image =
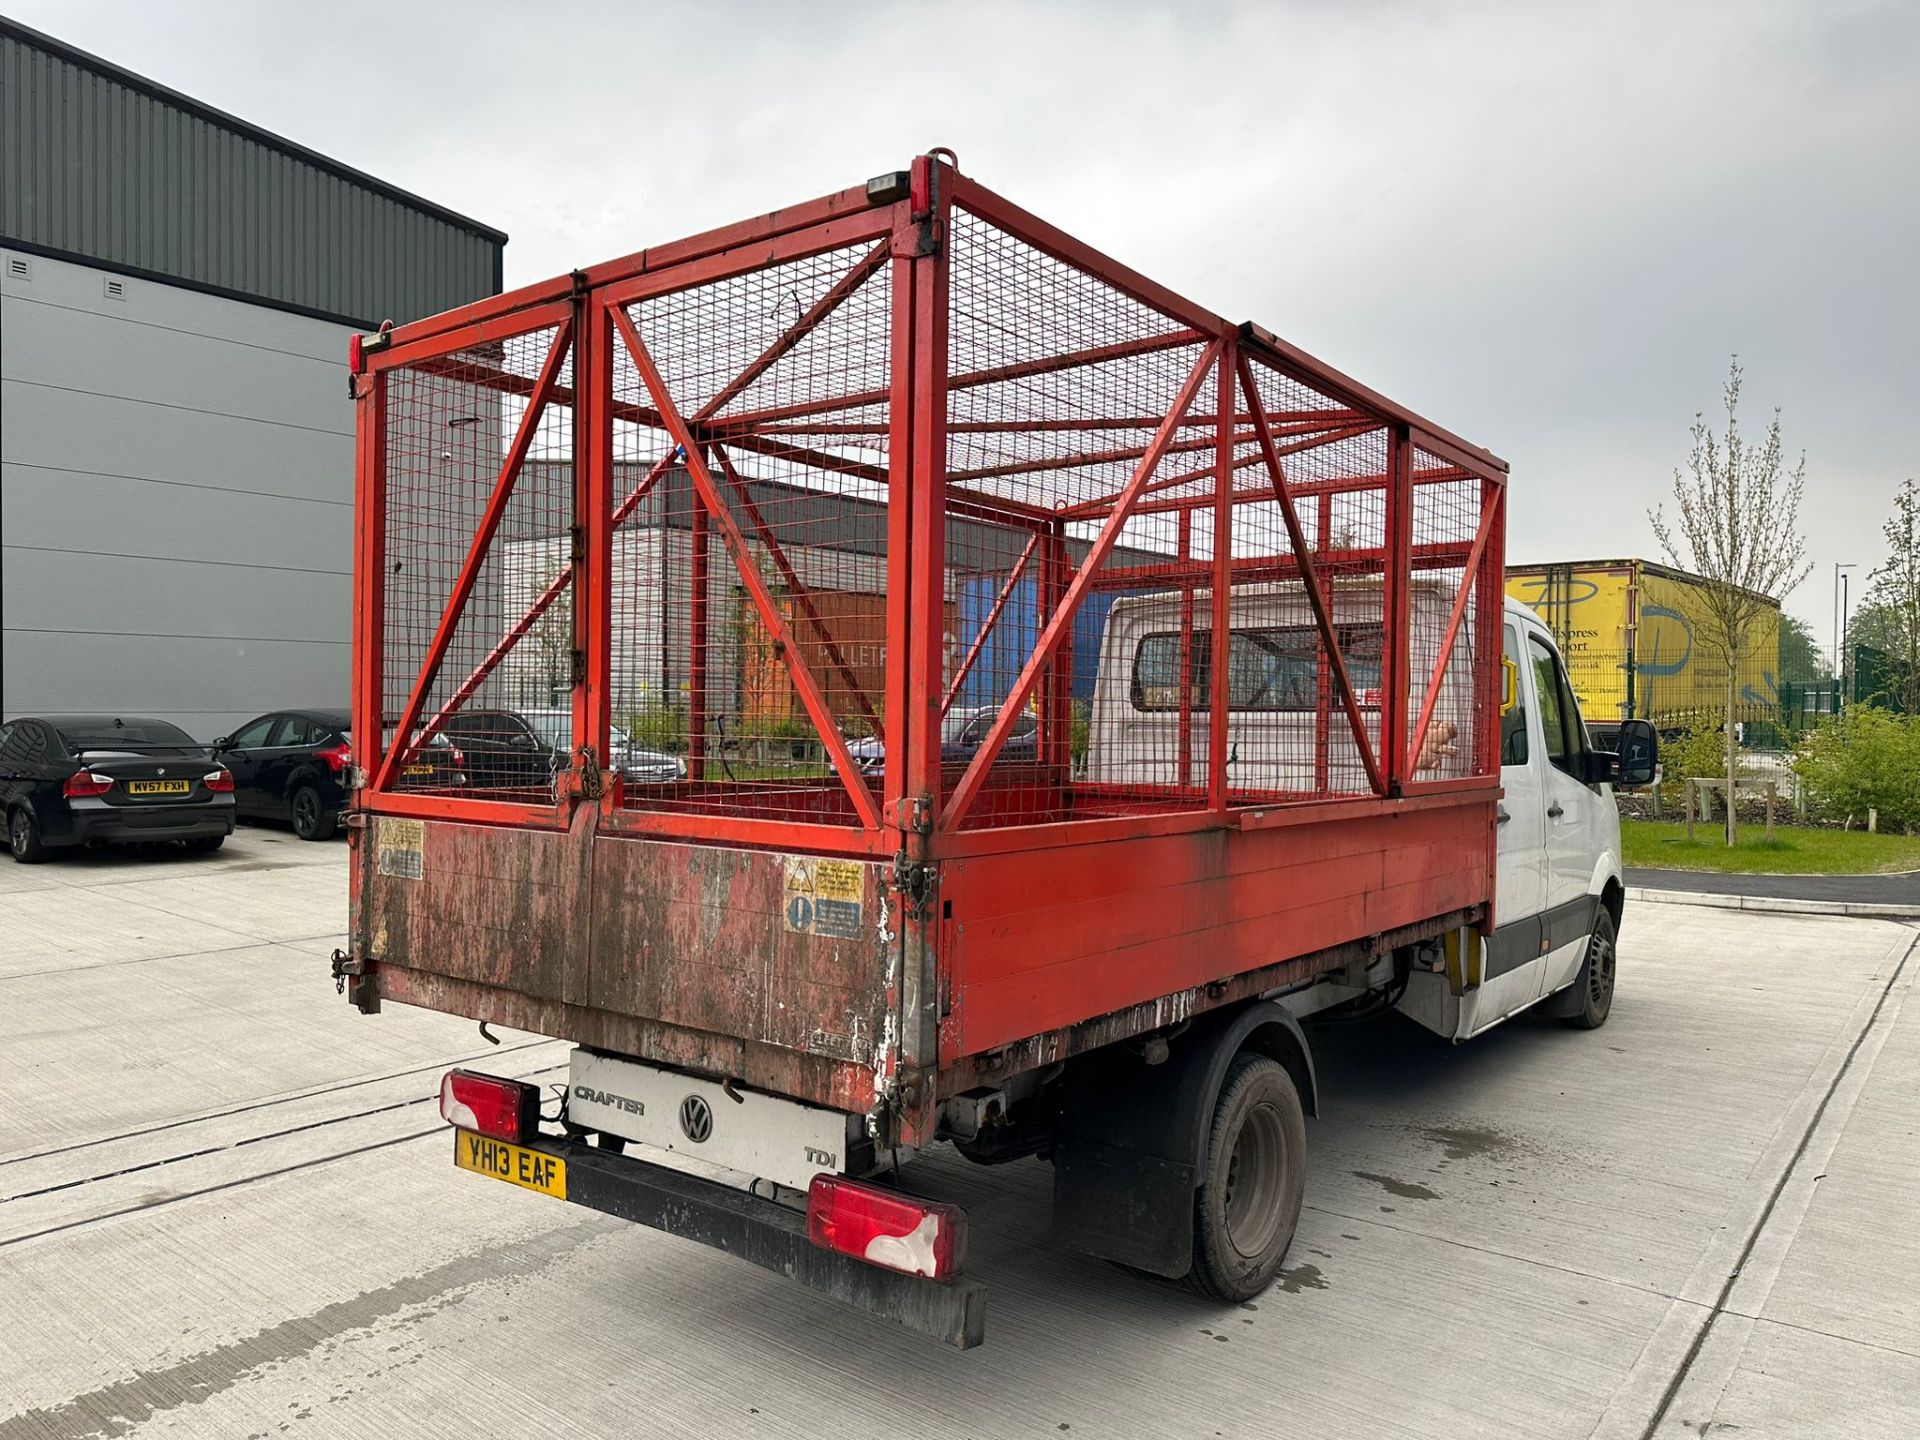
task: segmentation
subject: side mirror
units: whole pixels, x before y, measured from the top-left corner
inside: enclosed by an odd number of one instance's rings
[[[211,742],[210,749],[216,753],[230,748],[232,742],[230,736],[219,736]]]
[[[530,735],[517,733],[510,737],[508,744],[510,748],[522,751],[531,751],[537,748],[536,743]]]
[[[1655,778],[1658,756],[1658,734],[1651,722],[1642,718],[1621,721],[1617,741],[1618,753],[1614,783],[1622,787],[1636,787],[1651,784]]]

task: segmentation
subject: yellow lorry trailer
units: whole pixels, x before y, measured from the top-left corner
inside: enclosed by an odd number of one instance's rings
[[[1506,593],[1537,612],[1557,638],[1578,698],[1599,743],[1606,744],[1621,718],[1650,719],[1665,734],[1721,726],[1727,666],[1710,639],[1713,633],[1703,601],[1705,582],[1692,573],[1642,560],[1622,559],[1508,567]],[[1770,601],[1735,662],[1736,722],[1749,726],[1780,721],[1779,607]]]

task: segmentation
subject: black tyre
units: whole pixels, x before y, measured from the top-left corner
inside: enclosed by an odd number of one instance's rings
[[[324,804],[317,789],[311,786],[301,786],[294,791],[291,801],[291,814],[294,833],[304,841],[324,841],[335,835],[337,815]]]
[[[1567,1024],[1579,1029],[1596,1029],[1605,1023],[1609,1015],[1614,994],[1616,974],[1616,930],[1610,913],[1604,906],[1599,910],[1582,967],[1573,985],[1568,1011],[1563,1018]]]
[[[223,835],[211,835],[213,836],[196,837],[183,842],[186,849],[192,853],[211,853],[219,850],[227,837]]]
[[[30,809],[22,806],[15,809],[9,817],[8,828],[9,851],[16,862],[28,864],[43,862],[48,856],[36,819]]]
[[[1283,1065],[1266,1055],[1242,1053],[1230,1065],[1215,1108],[1201,1183],[1195,1195],[1193,1263],[1185,1283],[1197,1293],[1222,1302],[1242,1302],[1263,1292],[1278,1275],[1297,1225],[1304,1195],[1306,1140],[1303,1109],[1293,1080]]]

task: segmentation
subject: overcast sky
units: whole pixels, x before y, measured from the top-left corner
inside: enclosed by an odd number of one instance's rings
[[[1920,471],[1920,275],[1920,6],[1911,3],[1263,4],[855,5],[213,4],[5,0],[17,19],[508,232],[509,287],[845,186],[943,143],[983,182],[1220,313],[1256,321],[1512,462],[1508,555],[1514,562],[1659,554],[1644,512],[1668,491],[1695,410],[1715,407],[1731,352],[1745,364],[1750,426],[1780,405],[1789,447],[1809,458],[1805,525],[1817,571],[1787,604],[1829,636],[1834,561],[1876,563],[1893,486]]]

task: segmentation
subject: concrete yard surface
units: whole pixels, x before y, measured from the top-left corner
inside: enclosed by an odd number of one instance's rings
[[[1920,1006],[1912,1006],[1914,927],[1879,920],[1747,913],[1668,903],[1629,906],[1612,1021],[1590,1034],[1528,1018],[1455,1048],[1398,1019],[1314,1031],[1325,1113],[1311,1124],[1307,1206],[1283,1282],[1251,1305],[1224,1308],[1066,1252],[1049,1239],[1050,1168],[1041,1160],[981,1169],[946,1151],[907,1169],[909,1185],[968,1208],[971,1273],[990,1287],[987,1345],[952,1352],[711,1251],[456,1170],[433,1100],[440,1073],[455,1061],[548,1081],[563,1073],[565,1045],[510,1033],[492,1048],[469,1022],[397,1007],[363,1018],[336,996],[325,959],[345,927],[345,847],[249,828],[216,857],[89,855],[0,871],[0,1440],[62,1436],[1394,1437],[1909,1436],[1920,1432]]]

